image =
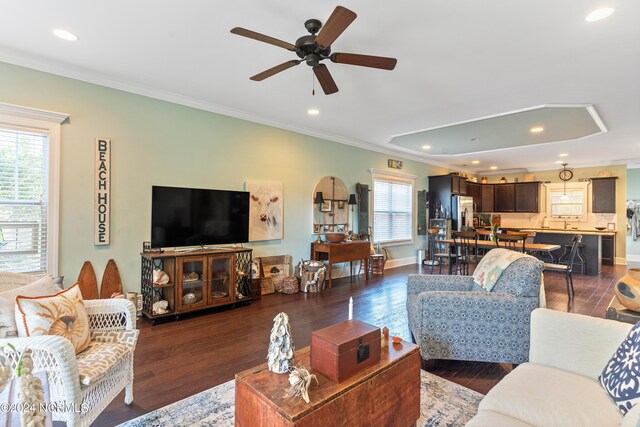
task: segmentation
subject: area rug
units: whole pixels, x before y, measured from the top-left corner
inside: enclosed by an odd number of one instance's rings
[[[235,388],[234,379],[225,383],[144,415],[120,425],[125,427],[198,426],[234,426],[234,410]],[[476,414],[478,405],[483,395],[459,385],[421,370],[421,415],[417,423],[418,426],[433,427],[451,427],[462,426]]]

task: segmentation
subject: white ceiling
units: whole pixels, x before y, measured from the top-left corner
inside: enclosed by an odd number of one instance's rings
[[[312,72],[304,63],[261,82],[250,81],[249,76],[296,57],[292,52],[229,33],[237,25],[292,43],[306,32],[302,23],[312,17],[324,22],[338,3],[298,0],[237,0],[232,2],[156,0],[90,2],[75,0],[24,0],[4,3],[0,15],[0,60],[326,138],[467,171],[482,171],[495,164],[500,170],[526,168],[531,170],[555,168],[561,151],[570,166],[640,162],[640,1],[606,1],[616,12],[606,20],[587,24],[583,18],[592,10],[605,4],[598,0],[541,0],[529,2],[497,0],[470,0],[340,1],[359,16],[332,46],[333,51],[396,57],[399,61],[393,72],[327,62],[340,91],[326,97],[316,83],[316,96],[311,96]],[[389,144],[393,136],[520,110],[546,104],[594,104],[608,132],[576,140],[513,148],[480,154],[430,157],[422,151]],[[60,26],[77,34],[81,40],[71,43],[54,38],[50,30]],[[307,116],[307,108],[319,108],[319,116]],[[472,158],[482,162],[471,166]]]

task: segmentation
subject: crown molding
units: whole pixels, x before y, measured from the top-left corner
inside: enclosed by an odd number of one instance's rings
[[[66,120],[69,116],[69,114],[50,111],[17,105],[13,104],[3,103],[0,102],[0,115],[4,115],[50,123],[60,124]]]

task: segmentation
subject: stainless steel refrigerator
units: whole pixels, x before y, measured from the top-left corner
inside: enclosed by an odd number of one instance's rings
[[[466,196],[452,196],[452,226],[453,230],[460,231],[473,230],[473,198]]]

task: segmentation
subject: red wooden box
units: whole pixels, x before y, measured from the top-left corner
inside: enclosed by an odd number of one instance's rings
[[[359,371],[376,364],[380,361],[381,345],[381,333],[379,328],[358,320],[348,320],[312,333],[310,361],[312,369],[338,383],[352,376]]]

